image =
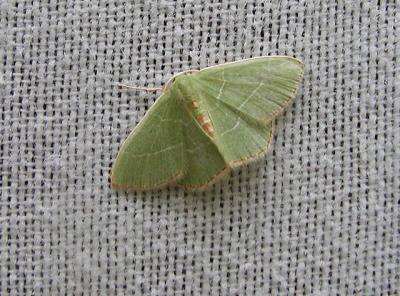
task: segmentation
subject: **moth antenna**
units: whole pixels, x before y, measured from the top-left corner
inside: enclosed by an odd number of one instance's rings
[[[142,90],[148,92],[155,92],[163,90],[161,87],[152,87],[154,88],[141,87],[133,86],[121,83],[116,83],[116,86],[129,89],[136,90]]]

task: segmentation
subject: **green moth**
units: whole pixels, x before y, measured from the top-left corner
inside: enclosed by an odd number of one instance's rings
[[[272,56],[268,57],[257,57],[196,70],[185,71],[174,76],[165,86],[162,94],[141,121],[124,142],[113,165],[111,176],[112,188],[123,190],[135,189],[140,190],[154,189],[171,184],[188,189],[203,189],[214,183],[221,177],[234,168],[258,159],[268,151],[272,139],[275,117],[285,109],[294,97],[302,78],[304,66],[302,62],[294,58],[285,56]]]

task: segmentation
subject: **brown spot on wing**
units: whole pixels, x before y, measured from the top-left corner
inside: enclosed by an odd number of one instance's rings
[[[191,103],[191,107],[194,109],[198,109],[200,107],[200,103],[196,100],[192,100]]]

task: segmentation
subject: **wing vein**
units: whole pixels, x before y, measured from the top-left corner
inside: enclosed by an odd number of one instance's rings
[[[237,128],[239,126],[240,122],[240,116],[238,116],[236,120],[236,121],[235,125],[231,128],[225,131],[220,135],[223,136],[231,132]]]
[[[183,144],[181,141],[180,143],[166,147],[166,148],[152,152],[143,153],[139,154],[134,154],[129,156],[133,158],[138,158],[148,156],[153,156],[162,153],[166,151],[173,150],[173,149],[178,147],[182,145]]]
[[[260,81],[259,85],[255,88],[247,98],[239,105],[238,109],[241,109],[251,98],[258,90],[258,89],[264,84]]]

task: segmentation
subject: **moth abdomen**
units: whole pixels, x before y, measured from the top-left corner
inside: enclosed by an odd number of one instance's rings
[[[190,100],[189,98],[189,107],[193,113],[195,119],[201,127],[204,132],[206,132],[207,135],[212,138],[215,136],[215,132],[213,123],[208,112],[201,107],[200,101],[195,98],[191,98]]]
[[[201,113],[198,115],[196,117],[197,122],[199,123],[201,127],[209,136],[213,138],[215,134],[215,132],[213,124],[209,115],[208,112],[204,111],[206,112]]]

